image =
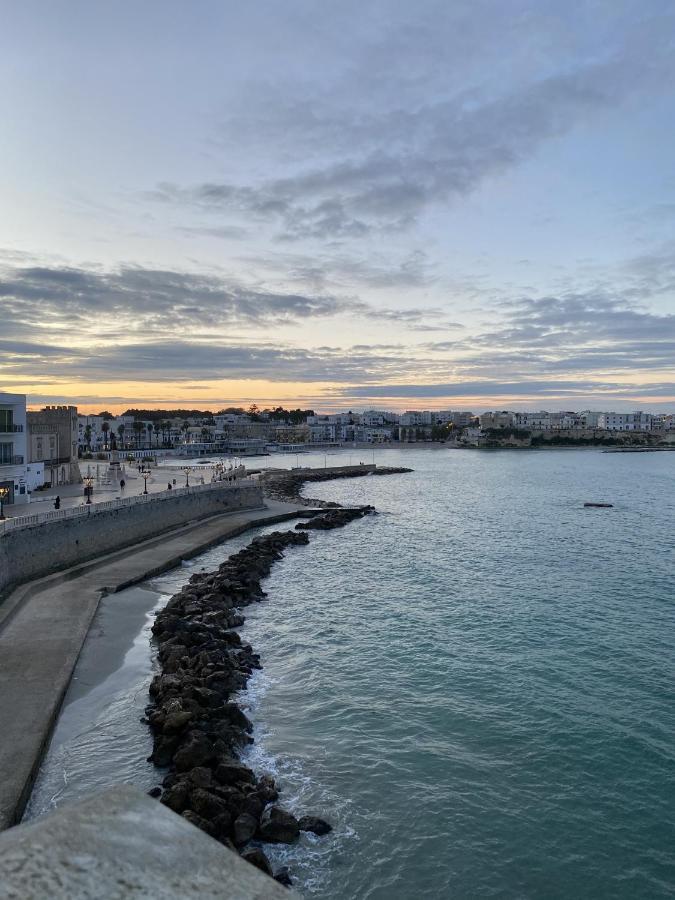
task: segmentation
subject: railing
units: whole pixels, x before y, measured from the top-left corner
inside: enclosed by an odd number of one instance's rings
[[[20,424],[14,424],[7,427],[0,426],[0,434],[4,434],[21,433],[24,431],[24,426]]]
[[[24,465],[24,456],[19,455],[6,458],[0,458],[0,466],[5,466]]]
[[[28,527],[54,521],[81,517],[95,516],[99,511],[103,511],[138,505],[150,502],[160,502],[178,496],[183,496],[218,490],[228,490],[238,487],[243,484],[253,484],[253,480],[248,477],[239,477],[231,481],[219,481],[207,484],[176,488],[159,492],[145,494],[108,501],[96,502],[66,509],[13,517],[0,521],[0,536],[12,530]]]

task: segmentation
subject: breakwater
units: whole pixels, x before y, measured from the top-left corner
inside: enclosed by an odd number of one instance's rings
[[[240,751],[251,742],[252,724],[232,697],[246,685],[254,670],[260,667],[260,658],[250,645],[243,643],[236,629],[244,623],[243,608],[266,599],[261,583],[287,548],[309,544],[308,530],[338,528],[373,511],[371,506],[348,509],[331,509],[297,525],[295,531],[277,532],[253,540],[248,546],[224,562],[216,572],[195,574],[157,616],[152,631],[156,638],[161,671],[149,686],[152,703],[145,712],[154,737],[151,759],[158,768],[170,768],[161,785],[150,793],[171,809],[284,884],[292,883],[285,868],[275,873],[259,843],[293,843],[304,830],[321,836],[332,831],[329,822],[309,814],[298,818],[278,804],[279,790],[270,775],[258,776],[240,761]]]
[[[301,490],[306,483],[320,483],[328,480],[409,473],[413,471],[409,468],[360,464],[356,466],[345,466],[316,469],[307,468],[287,470],[268,470],[262,473],[261,480],[266,495],[278,500],[326,508],[341,506],[333,502],[302,497]]]

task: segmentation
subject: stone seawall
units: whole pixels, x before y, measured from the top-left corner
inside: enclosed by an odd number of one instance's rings
[[[250,482],[235,487],[224,486],[180,496],[165,496],[135,505],[98,509],[93,503],[89,515],[52,521],[10,531],[0,537],[0,597],[16,585],[135,544],[143,540],[180,525],[220,513],[263,507],[262,487],[258,484]]]

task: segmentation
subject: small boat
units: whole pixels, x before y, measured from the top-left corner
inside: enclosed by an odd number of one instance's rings
[[[613,508],[613,503],[597,502],[585,502],[583,507],[600,508]]]

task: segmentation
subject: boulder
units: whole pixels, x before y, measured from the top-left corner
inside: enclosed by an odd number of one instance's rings
[[[326,835],[332,831],[332,826],[327,822],[319,817],[311,816],[304,816],[299,819],[299,827],[301,831],[310,832],[320,836]]]
[[[274,880],[286,887],[292,887],[292,881],[288,867],[281,867],[273,876]]]
[[[191,792],[189,802],[190,808],[194,810],[198,815],[208,820],[213,820],[217,817],[223,814],[229,814],[229,810],[227,802],[215,794],[208,791],[202,788],[196,788]]]
[[[213,759],[214,752],[212,744],[204,735],[199,732],[191,732],[187,741],[181,745],[174,755],[173,761],[178,771],[187,771],[196,767],[201,766]]]
[[[190,794],[189,785],[185,782],[178,782],[165,790],[161,800],[162,803],[177,813],[182,813],[187,807]]]
[[[164,720],[163,727],[163,733],[174,733],[182,730],[190,721],[192,717],[192,713],[185,710],[178,710],[168,714]]]
[[[235,820],[233,824],[233,841],[236,847],[244,846],[256,833],[258,826],[258,820],[248,813],[241,813]]]
[[[298,838],[300,830],[297,819],[289,812],[278,807],[271,807],[263,812],[260,822],[259,835],[264,841],[279,843],[292,843]]]
[[[233,785],[239,783],[255,783],[255,774],[246,766],[234,759],[227,759],[220,761],[214,772],[216,780],[224,785]]]
[[[269,876],[272,876],[273,871],[268,859],[264,852],[258,848],[250,848],[241,853],[242,858],[262,871]]]
[[[185,819],[196,827],[213,837],[216,837],[216,831],[212,823],[209,822],[191,810],[187,809],[181,814]]]

